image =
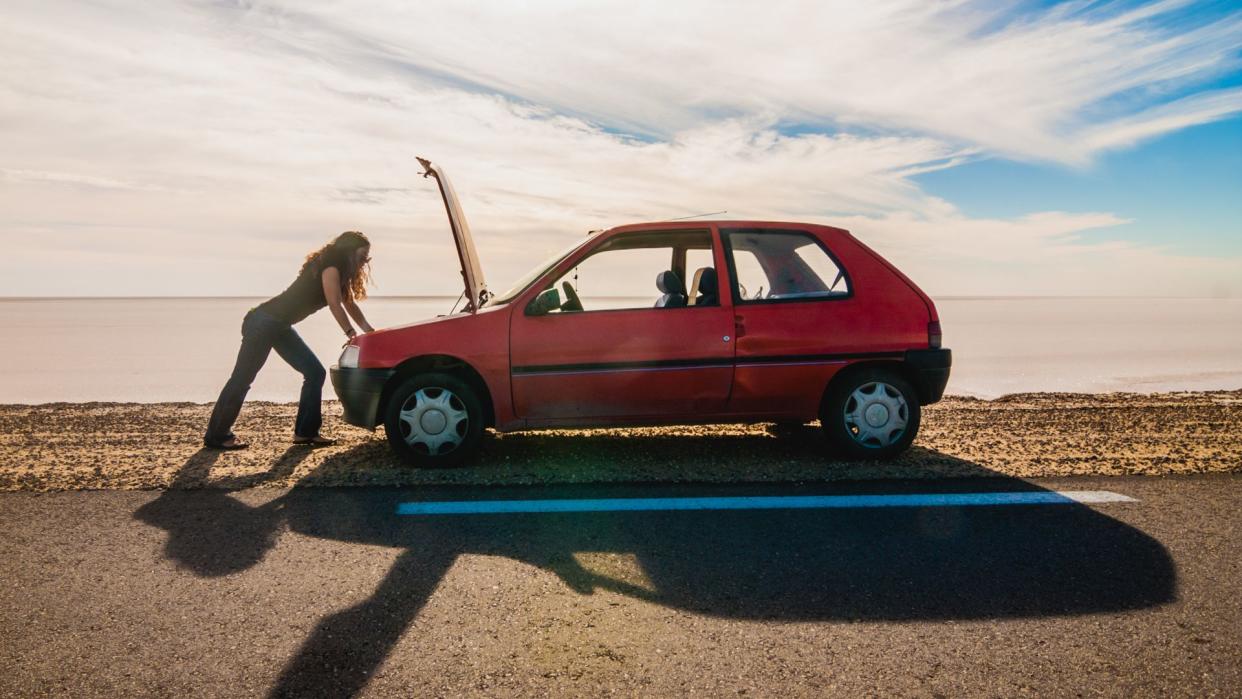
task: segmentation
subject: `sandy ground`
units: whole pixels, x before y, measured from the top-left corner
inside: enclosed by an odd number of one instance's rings
[[[467,468],[420,470],[401,465],[390,452],[382,428],[373,433],[341,422],[339,402],[325,402],[325,433],[341,438],[337,446],[315,449],[289,445],[297,405],[262,402],[246,403],[234,432],[253,445],[247,450],[223,453],[201,449],[201,435],[212,405],[188,403],[108,403],[0,405],[0,491],[44,491],[86,489],[235,488],[306,485],[516,484],[604,482],[742,482],[983,476],[1050,477],[1073,475],[1153,475],[1242,471],[1242,394],[1241,390],[1166,394],[1017,394],[989,401],[954,396],[925,409],[922,429],[911,451],[893,461],[848,463],[835,460],[814,424],[790,430],[767,425],[739,425],[547,431],[501,435],[489,432],[479,457]]]

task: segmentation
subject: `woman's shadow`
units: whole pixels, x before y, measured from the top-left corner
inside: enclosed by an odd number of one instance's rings
[[[222,452],[204,448],[189,458],[177,472],[167,489],[155,500],[141,507],[134,515],[137,519],[170,532],[164,552],[168,559],[202,577],[221,577],[244,571],[261,562],[268,550],[275,544],[284,519],[282,497],[257,507],[247,505],[228,494],[289,477],[311,452],[306,446],[291,446],[263,473],[211,480],[209,474]]]
[[[1166,603],[1175,599],[1176,569],[1164,548],[1142,532],[1082,505],[828,510],[766,510],[673,512],[613,512],[433,517],[396,517],[397,505],[412,500],[591,498],[716,494],[777,495],[814,492],[1041,491],[1037,486],[937,452],[926,457],[954,461],[954,472],[991,477],[986,481],[895,481],[826,485],[680,486],[656,483],[619,486],[453,487],[408,489],[296,487],[255,508],[228,496],[228,491],[291,475],[308,451],[290,449],[263,474],[212,483],[214,490],[178,490],[204,481],[217,455],[200,451],[184,465],[170,489],[137,511],[135,517],[170,532],[165,554],[200,577],[217,577],[239,572],[259,563],[285,527],[309,536],[404,549],[369,599],[324,618],[283,671],[272,696],[351,695],[360,691],[408,628],[458,556],[465,554],[503,556],[551,571],[582,595],[604,590],[713,617],[794,620],[935,620],[1072,615],[1135,609]],[[641,579],[583,565],[585,554],[626,554],[639,564]],[[312,485],[356,464],[360,447],[331,456],[299,483]],[[540,438],[550,460],[582,446],[583,437]],[[644,449],[644,438],[618,441],[610,437],[592,446],[604,460],[612,450]],[[735,454],[715,439],[703,451]]]

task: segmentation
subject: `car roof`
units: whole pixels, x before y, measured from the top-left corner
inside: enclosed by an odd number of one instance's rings
[[[803,222],[740,220],[718,220],[712,219],[695,221],[656,221],[625,224],[607,229],[602,233],[617,234],[624,234],[638,232],[649,232],[655,230],[701,230],[713,225],[719,228],[743,228],[749,231],[761,233],[766,230],[813,229],[829,230],[849,235],[848,230],[841,228],[819,224]]]

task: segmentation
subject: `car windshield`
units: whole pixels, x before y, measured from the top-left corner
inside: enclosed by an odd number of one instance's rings
[[[488,300],[483,306],[495,306],[510,302],[533,282],[554,267],[567,256],[582,245],[586,241],[579,239],[532,269],[531,271],[524,275],[508,290]]]

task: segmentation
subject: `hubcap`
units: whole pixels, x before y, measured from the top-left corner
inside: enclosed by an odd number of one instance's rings
[[[868,448],[882,448],[897,442],[905,432],[909,417],[909,407],[902,393],[895,387],[884,382],[870,382],[859,387],[847,398],[843,416],[847,430],[857,443]]]
[[[431,434],[437,434],[442,433],[447,424],[447,419],[445,415],[442,411],[434,409],[429,409],[423,413],[420,419],[420,423],[426,433]]]
[[[885,406],[879,403],[874,403],[868,406],[865,415],[867,423],[872,427],[881,427],[889,420],[889,411]]]
[[[427,387],[418,390],[403,403],[399,414],[402,436],[405,442],[412,447],[433,456],[446,454],[457,448],[464,440],[469,424],[469,416],[465,406],[459,397],[447,389],[439,387]]]

